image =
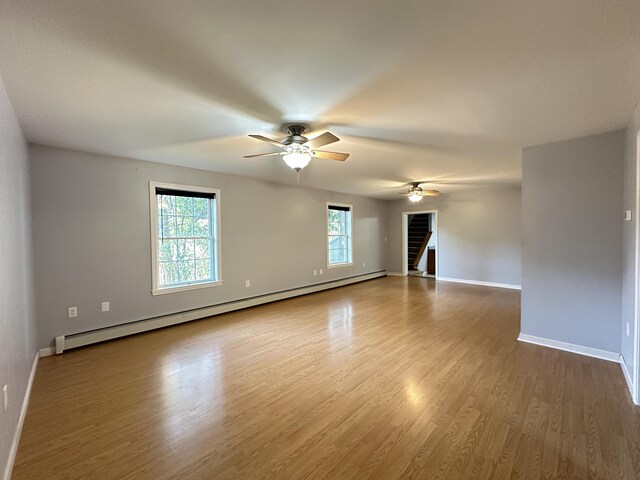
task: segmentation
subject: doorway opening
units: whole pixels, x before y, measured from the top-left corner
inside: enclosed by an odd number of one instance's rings
[[[402,237],[403,253],[402,257],[403,267],[402,274],[411,276],[431,278],[436,278],[438,274],[437,215],[437,211],[431,210],[427,211],[402,212]]]

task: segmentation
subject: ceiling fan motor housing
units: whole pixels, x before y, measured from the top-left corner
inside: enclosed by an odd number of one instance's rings
[[[287,130],[290,135],[281,142],[285,145],[289,145],[293,143],[298,143],[300,144],[305,143],[309,140],[304,135],[307,129],[304,125],[295,124],[287,126]]]

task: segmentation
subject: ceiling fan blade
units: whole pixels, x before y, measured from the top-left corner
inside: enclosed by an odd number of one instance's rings
[[[344,153],[324,151],[314,151],[313,156],[315,157],[332,160],[341,161],[345,161],[349,157],[349,153]]]
[[[436,190],[422,190],[424,191],[420,194],[423,196],[428,196],[433,197],[438,196],[442,193],[440,191]]]
[[[243,158],[249,158],[262,157],[279,155],[282,153],[280,152],[269,152],[271,153],[266,153],[247,155],[243,156]]]
[[[255,135],[251,134],[249,136],[255,139],[259,140],[276,145],[281,147],[285,146],[282,143],[272,139],[265,137],[261,135]]]
[[[329,144],[334,143],[340,140],[339,138],[329,132],[326,132],[312,139],[305,143],[305,145],[312,149],[321,147]]]

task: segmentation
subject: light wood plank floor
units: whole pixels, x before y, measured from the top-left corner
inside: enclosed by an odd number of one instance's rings
[[[259,307],[44,358],[39,366],[15,467],[13,479],[365,479],[478,479],[640,479],[640,410],[632,405],[618,364],[517,342],[519,327],[519,291],[436,282],[425,278],[386,278]]]

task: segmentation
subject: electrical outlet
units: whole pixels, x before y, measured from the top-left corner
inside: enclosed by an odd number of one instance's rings
[[[8,407],[8,385],[4,385],[3,390],[3,405],[4,411],[6,411]]]
[[[630,336],[630,324],[628,321],[626,324],[626,335],[629,336]]]
[[[110,311],[110,302],[102,302],[101,305],[101,312],[106,312]]]
[[[248,288],[250,287],[250,280],[246,280],[245,283],[245,287]]]
[[[319,271],[320,275],[323,275],[323,269],[320,269]]]
[[[73,318],[77,317],[78,314],[77,307],[69,307],[68,310],[68,318]]]
[[[313,270],[313,275],[316,276],[317,276],[317,270]]]
[[[624,213],[624,220],[627,221],[631,221],[632,219],[632,210],[626,210]]]

